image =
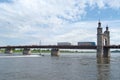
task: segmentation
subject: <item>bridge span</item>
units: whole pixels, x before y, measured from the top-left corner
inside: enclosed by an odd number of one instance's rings
[[[12,53],[14,49],[18,48],[22,48],[23,50],[23,54],[27,55],[30,54],[31,54],[31,49],[34,48],[40,48],[38,49],[43,48],[47,48],[51,49],[51,55],[54,56],[58,56],[59,54],[59,49],[97,49],[97,46],[85,46],[71,45],[25,45],[21,46],[0,46],[0,49],[5,49],[5,53]]]
[[[41,48],[39,49],[43,48],[46,48],[51,49],[51,54],[54,53],[54,55],[58,55],[59,49],[86,49],[93,50],[97,50],[97,46],[87,45],[82,46],[84,45],[80,46],[81,45],[23,45],[21,46],[0,46],[0,49],[5,49],[5,53],[13,53],[11,52],[15,49],[23,49],[23,54],[27,54],[25,55],[30,54],[31,54],[30,50],[34,48],[38,48],[36,49]],[[120,49],[120,45],[111,45],[109,46],[104,46],[105,49]]]
[[[19,48],[52,48],[65,49],[97,49],[97,46],[88,46],[90,45],[86,46],[88,45],[84,46],[72,45],[27,45],[23,46],[0,46],[0,48],[14,48],[12,49]]]
[[[85,46],[81,45],[83,46],[77,45],[24,45],[20,46],[0,46],[0,50],[1,49],[5,48],[3,49],[8,48],[13,48],[11,49],[20,48],[52,48],[65,49],[95,49],[96,51],[97,47],[98,46],[94,46],[88,45]],[[120,49],[120,45],[112,45],[108,46],[104,46],[104,48],[114,49],[118,49],[116,48]]]

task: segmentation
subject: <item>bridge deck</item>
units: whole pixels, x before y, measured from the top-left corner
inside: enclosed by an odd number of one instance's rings
[[[66,49],[97,49],[97,46],[85,46],[71,45],[60,45],[62,46],[54,45],[27,45],[23,46],[0,46],[0,48],[53,48]],[[120,45],[111,45],[109,46],[104,46],[104,48],[108,48],[119,49],[120,47]]]
[[[106,48],[118,49],[120,48],[120,45],[112,45],[108,46],[103,46]]]
[[[61,46],[55,45],[39,45],[41,46],[37,45],[32,45],[34,46],[1,46],[0,48],[53,48],[66,49],[96,49],[98,47],[96,46],[85,46],[71,45],[65,45]]]

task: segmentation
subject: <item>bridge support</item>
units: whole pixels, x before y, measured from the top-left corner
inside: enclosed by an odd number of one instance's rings
[[[110,56],[110,49],[106,47],[106,48],[103,46],[109,46],[110,44],[110,32],[108,31],[108,27],[107,25],[106,30],[103,34],[102,29],[100,21],[98,24],[97,33],[97,58],[109,58]]]
[[[109,58],[110,56],[110,49],[108,48],[104,48],[104,52],[103,57],[105,58]]]
[[[5,53],[8,54],[12,54],[13,53],[13,49],[11,48],[5,48]]]
[[[23,53],[23,55],[30,55],[31,53],[31,52],[30,48],[24,48]]]
[[[51,56],[59,56],[59,49],[55,48],[51,49]]]

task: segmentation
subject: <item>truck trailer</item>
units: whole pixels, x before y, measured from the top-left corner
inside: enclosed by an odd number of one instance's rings
[[[71,43],[69,42],[58,42],[57,45],[62,46],[67,45],[71,45]]]
[[[95,42],[78,42],[78,46],[95,46],[96,45]]]

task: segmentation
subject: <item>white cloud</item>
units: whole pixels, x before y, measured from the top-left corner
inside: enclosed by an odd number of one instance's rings
[[[109,6],[115,9],[120,9],[120,0],[116,0],[110,1],[112,0],[106,0],[106,3],[108,3]],[[108,1],[109,2],[107,2],[107,1]]]
[[[96,6],[100,8],[100,9],[108,7],[111,8],[116,9],[120,9],[120,0],[86,0],[89,6],[92,7],[96,7]]]
[[[39,43],[39,40],[42,40],[43,44],[56,44],[56,42],[61,41],[68,41],[74,43],[72,44],[76,44],[79,41],[95,41],[96,39],[96,32],[97,22],[95,21],[88,21],[82,22],[80,21],[82,17],[86,15],[87,11],[86,10],[86,6],[87,8],[89,4],[89,7],[94,8],[97,6],[98,7],[101,9],[108,7],[118,9],[120,8],[120,0],[75,0],[13,0],[13,3],[1,3],[0,6],[0,28],[1,26],[0,33],[1,31],[0,37],[2,37],[1,41],[3,41],[5,46],[7,44],[12,44],[10,45],[14,44],[10,42],[9,39],[14,41],[17,40],[19,41],[15,41],[20,43],[18,44],[26,44],[30,43],[31,44],[37,42]],[[105,25],[107,23],[113,26],[116,25],[118,28],[119,24],[113,24],[117,22],[118,21],[112,21],[114,22],[108,21],[104,21]],[[116,39],[113,35],[111,36],[115,39]],[[118,32],[119,34],[119,31],[115,31]],[[119,19],[118,22],[120,22]],[[2,40],[5,39],[5,41]],[[114,42],[113,40],[112,44]],[[2,44],[3,46],[2,42],[0,42]]]

